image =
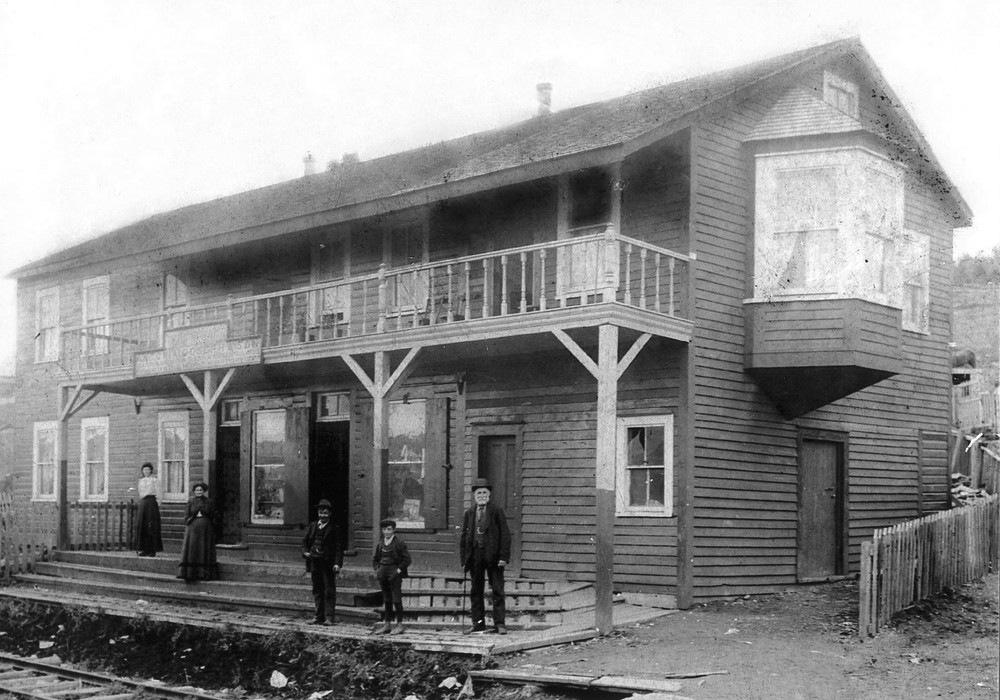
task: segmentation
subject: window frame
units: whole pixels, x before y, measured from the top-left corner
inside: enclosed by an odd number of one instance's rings
[[[259,485],[257,471],[258,467],[279,467],[282,474],[287,474],[288,462],[283,452],[281,462],[267,463],[258,463],[258,428],[257,421],[260,416],[267,415],[280,415],[282,419],[282,442],[283,446],[287,435],[289,416],[285,408],[263,408],[252,411],[250,419],[251,432],[250,441],[250,521],[253,526],[285,525],[284,515],[288,503],[284,490],[287,479],[283,478],[281,501],[273,501],[280,504],[280,510],[277,517],[262,516],[257,514],[257,507],[260,502],[258,495],[258,489]]]
[[[109,446],[110,440],[108,415],[82,418],[80,425],[79,499],[80,502],[107,502],[109,498],[109,467],[110,463],[109,456]],[[89,463],[87,457],[87,430],[94,427],[102,429],[104,441],[103,450],[103,466],[102,493],[96,494],[89,493],[87,487],[88,481]]]
[[[43,502],[54,502],[58,499],[59,487],[58,469],[59,447],[59,421],[39,421],[33,423],[32,479],[32,501]],[[50,430],[53,434],[52,441],[52,494],[44,494],[40,492],[40,471],[41,463],[39,459],[39,434]]]
[[[158,448],[157,457],[157,474],[160,480],[163,491],[163,498],[165,502],[186,502],[188,498],[188,485],[190,481],[190,420],[189,411],[163,411],[158,414],[157,433]],[[164,427],[174,428],[182,427],[185,433],[184,452],[181,482],[182,491],[170,491],[169,478],[169,473],[165,465],[166,461],[164,453]]]
[[[169,272],[165,272],[163,279],[163,291],[162,300],[163,311],[168,311],[185,308],[190,305],[190,291],[187,284],[176,274]]]
[[[823,101],[843,113],[856,120],[860,119],[860,90],[857,82],[849,80],[829,71],[824,71],[823,82]],[[845,96],[851,100],[850,108],[846,109],[840,99]]]
[[[108,275],[104,275],[85,279],[81,282],[81,325],[86,327],[97,324],[107,324],[110,320],[110,279]],[[109,346],[107,337],[102,338],[83,335],[81,339],[81,353],[86,356],[103,355],[108,353]],[[104,291],[104,308],[105,312],[103,316],[91,318],[89,317],[93,300],[93,290],[102,288]],[[107,336],[111,333],[106,332],[102,334]]]
[[[58,361],[60,354],[60,296],[58,287],[48,287],[48,288],[36,290],[35,303],[35,354],[34,359],[35,363]],[[46,297],[54,300],[51,313],[53,317],[53,325],[47,326],[42,325],[43,321],[41,312],[42,302]],[[46,339],[51,336],[46,335],[46,331],[50,331],[53,339],[48,355],[44,351],[47,346]]]
[[[626,416],[617,418],[616,449],[616,517],[673,517],[674,483],[674,415],[670,413],[640,416]],[[628,429],[638,427],[662,427],[664,432],[664,465],[643,465],[643,469],[663,467],[664,498],[661,506],[633,506],[628,503],[630,486],[629,467],[627,463],[628,445]]]

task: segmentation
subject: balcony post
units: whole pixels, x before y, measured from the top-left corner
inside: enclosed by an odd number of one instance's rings
[[[379,266],[378,275],[378,318],[376,327],[378,332],[384,332],[386,327],[387,305],[387,283],[386,278],[387,266],[384,262]]]
[[[598,268],[603,271],[602,290],[602,296],[605,303],[616,301],[617,287],[615,281],[616,273],[620,265],[620,251],[617,240],[615,228],[609,224],[605,230],[602,245],[602,253]]]

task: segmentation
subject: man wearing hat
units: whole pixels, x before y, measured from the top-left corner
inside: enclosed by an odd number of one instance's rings
[[[402,579],[408,575],[408,568],[412,561],[406,545],[396,533],[396,522],[391,519],[383,519],[380,524],[382,536],[377,543],[373,553],[373,566],[382,591],[384,608],[383,625],[375,630],[375,634],[401,634],[404,630],[403,622]],[[395,626],[391,625],[395,616]]]
[[[484,595],[485,581],[488,576],[492,597],[492,611],[494,627],[497,633],[506,635],[505,612],[504,569],[510,558],[511,539],[506,517],[502,509],[490,502],[492,488],[488,480],[479,477],[472,486],[474,505],[465,512],[460,547],[460,556],[463,569],[469,573],[471,582],[470,591],[472,626],[466,633],[481,632],[486,630]]]
[[[335,622],[336,594],[336,577],[343,565],[343,550],[338,527],[331,519],[333,508],[331,503],[326,499],[321,499],[316,506],[318,520],[310,523],[303,541],[303,557],[306,563],[306,569],[311,575],[313,596],[315,603],[315,617],[311,624],[324,625],[328,620],[331,624]]]

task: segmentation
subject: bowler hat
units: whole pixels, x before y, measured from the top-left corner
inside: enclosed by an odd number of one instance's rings
[[[477,478],[471,487],[473,492],[481,488],[485,488],[491,492],[493,488],[487,478]]]
[[[380,528],[388,527],[392,527],[394,530],[397,526],[396,521],[387,518],[380,521]]]
[[[316,506],[317,510],[322,509],[333,510],[333,507],[329,500],[325,499],[321,499]]]

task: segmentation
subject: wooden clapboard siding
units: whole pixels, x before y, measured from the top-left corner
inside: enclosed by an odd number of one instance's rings
[[[694,247],[698,254],[696,291],[695,390],[696,432],[695,597],[769,590],[795,582],[795,548],[797,521],[797,481],[796,438],[798,427],[846,431],[850,436],[849,494],[850,514],[850,566],[856,571],[859,541],[877,524],[884,525],[917,515],[919,507],[919,430],[947,426],[946,366],[948,329],[946,269],[951,252],[950,231],[943,210],[926,186],[909,177],[906,198],[906,227],[932,234],[931,335],[903,333],[903,373],[810,413],[791,423],[783,420],[743,371],[742,298],[748,294],[747,280],[752,268],[753,160],[740,141],[778,96],[767,94],[746,103],[725,116],[694,128],[692,162]],[[754,548],[755,534],[778,527],[783,520],[785,536],[774,547]],[[802,86],[822,90],[822,71],[814,71],[802,79]],[[878,344],[882,336],[878,324],[860,329],[866,342]],[[724,541],[710,535],[719,523],[727,523],[733,540]],[[862,102],[863,119],[874,113],[867,97]],[[765,564],[745,566],[746,556]],[[805,334],[799,341],[815,339],[815,334]]]

